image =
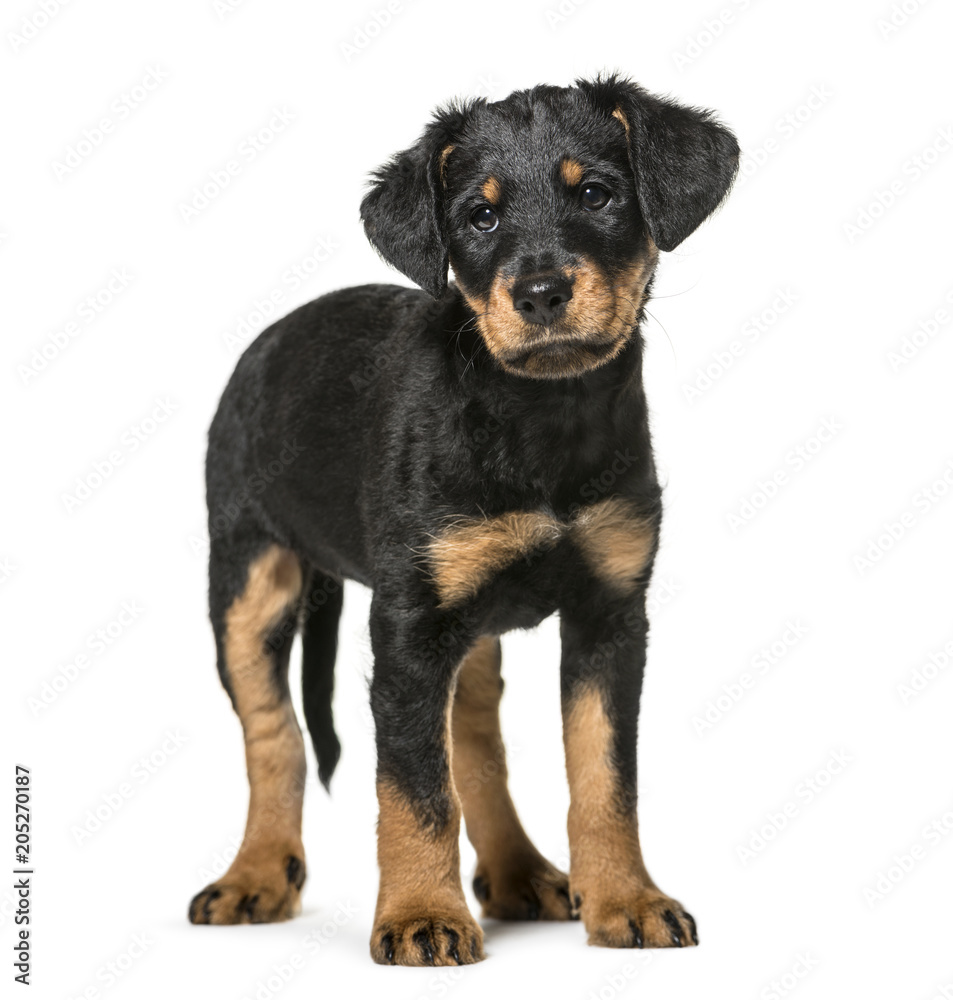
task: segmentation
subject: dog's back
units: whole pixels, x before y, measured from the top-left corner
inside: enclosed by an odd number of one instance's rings
[[[373,418],[388,371],[401,356],[400,335],[407,330],[408,318],[427,310],[430,299],[422,292],[390,285],[367,285],[336,291],[305,304],[264,330],[243,353],[225,390],[210,429],[207,465],[207,498],[212,539],[252,522],[329,572],[371,582],[358,501],[365,476],[365,461],[374,451]]]

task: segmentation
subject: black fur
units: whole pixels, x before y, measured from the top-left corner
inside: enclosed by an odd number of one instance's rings
[[[220,652],[224,611],[242,589],[249,560],[274,541],[297,552],[310,580],[303,599],[305,709],[325,785],[340,754],[330,711],[341,579],[358,580],[374,589],[370,626],[375,663],[370,697],[377,728],[379,774],[402,790],[424,818],[439,827],[448,816],[448,766],[442,736],[454,671],[477,636],[533,626],[555,611],[562,616],[564,699],[585,683],[601,685],[612,714],[620,779],[634,804],[636,724],[645,653],[644,597],[651,561],[634,593],[620,595],[606,584],[567,539],[508,565],[475,595],[449,608],[440,605],[426,554],[426,545],[456,519],[540,510],[566,523],[599,499],[621,496],[658,523],[660,500],[642,384],[641,308],[634,315],[622,343],[587,367],[579,365],[575,343],[598,338],[582,319],[564,327],[565,343],[508,345],[502,361],[482,334],[472,303],[487,297],[495,279],[575,273],[589,261],[612,294],[635,264],[681,243],[723,200],[737,167],[738,149],[732,134],[705,113],[660,100],[627,81],[612,77],[567,88],[537,87],[495,103],[477,100],[439,112],[417,143],[379,170],[361,208],[367,235],[382,256],[425,290],[375,284],[334,292],[299,308],[263,332],[239,360],[209,434],[208,495],[212,536],[210,604]],[[580,207],[579,192],[559,180],[559,163],[566,156],[585,165],[586,179],[611,191],[610,205],[595,213]],[[503,182],[496,233],[475,232],[470,220],[488,175]],[[550,360],[544,377],[518,373],[534,352]],[[278,468],[263,490],[249,488],[256,469]],[[318,606],[307,607],[316,586],[325,596]],[[460,284],[447,286],[448,262]],[[615,477],[610,490],[601,485],[609,469]]]
[[[341,747],[333,726],[332,704],[338,625],[343,603],[343,585],[339,579],[316,572],[309,582],[302,605],[301,629],[302,633],[302,680],[304,713],[317,759],[319,779],[327,789],[339,759]]]
[[[639,203],[649,231],[660,250],[671,251],[692,233],[718,206],[727,193],[738,168],[739,149],[734,134],[715,120],[711,111],[681,106],[650,94],[640,87],[610,78],[590,83],[580,80],[577,85],[605,112],[621,111],[629,124],[628,156],[636,181]]]

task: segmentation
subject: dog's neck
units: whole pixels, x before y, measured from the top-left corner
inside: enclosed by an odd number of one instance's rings
[[[586,486],[596,481],[596,492],[612,490],[616,482],[607,484],[623,466],[624,475],[653,480],[655,473],[647,427],[646,404],[642,383],[642,339],[636,328],[624,349],[608,363],[576,377],[552,380],[526,378],[502,371],[476,334],[464,344],[451,344],[457,424],[462,430],[464,445],[482,474],[496,478],[507,469],[512,480],[504,486],[520,492],[528,489],[538,502],[560,509],[583,505],[593,491]]]

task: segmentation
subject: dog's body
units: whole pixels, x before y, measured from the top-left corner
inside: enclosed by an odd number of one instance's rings
[[[264,332],[242,357],[223,398],[209,438],[210,602],[221,676],[244,726],[251,794],[245,841],[229,873],[192,900],[193,922],[227,923],[283,919],[295,913],[305,873],[300,831],[305,751],[288,695],[287,668],[292,637],[301,628],[305,711],[325,785],[340,753],[329,710],[343,578],[372,586],[371,636],[375,660],[371,699],[377,730],[381,887],[370,950],[377,961],[405,964],[469,963],[482,957],[482,932],[467,910],[460,882],[458,840],[461,811],[479,858],[474,887],[487,915],[513,919],[583,917],[592,942],[623,947],[683,945],[697,941],[693,919],[653,885],[640,856],[636,816],[636,722],[645,656],[645,594],[656,549],[661,508],[642,386],[639,323],[660,249],[672,249],[714,209],[729,187],[738,159],[734,138],[707,115],[658,101],[626,82],[612,79],[565,89],[537,88],[491,106],[478,102],[441,113],[418,144],[383,169],[361,209],[369,236],[380,252],[427,291],[377,285],[346,289],[303,306]],[[540,856],[523,831],[508,794],[498,722],[500,633],[534,626],[555,611],[561,616],[561,678],[570,806],[571,871],[568,879]],[[448,259],[460,287],[446,287]]]

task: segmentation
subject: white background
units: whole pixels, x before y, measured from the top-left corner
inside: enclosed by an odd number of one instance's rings
[[[582,2],[475,5],[399,0],[383,29],[357,35],[383,3],[354,4],[74,1],[66,5],[12,0],[2,10],[2,412],[4,473],[0,600],[5,632],[3,870],[12,869],[13,763],[33,768],[35,821],[34,992],[39,997],[88,997],[453,996],[814,997],[932,998],[953,995],[949,885],[953,877],[951,757],[951,579],[951,205],[953,201],[949,50],[953,12],[939,2],[839,2]],[[221,870],[243,828],[247,792],[239,725],[218,682],[205,607],[203,462],[206,429],[235,358],[239,324],[266,325],[255,304],[276,295],[275,315],[336,286],[400,279],[366,245],[356,213],[368,171],[416,137],[432,106],[459,93],[500,97],[536,82],[563,83],[616,68],[654,90],[719,110],[744,147],[744,176],[720,214],[663,261],[649,325],[646,378],[667,502],[640,741],[642,839],[650,872],[698,918],[701,948],[650,954],[587,948],[581,924],[486,925],[488,961],[456,971],[376,968],[367,953],[375,897],[373,739],[366,702],[368,593],[347,591],[335,708],[344,751],[329,799],[311,774],[304,825],[310,872],[302,917],[284,925],[195,929],[185,921],[189,897]],[[539,848],[565,865],[567,796],[559,730],[556,622],[505,640],[504,730],[510,742],[513,795]],[[182,206],[231,158],[241,171],[188,222]],[[1,889],[3,977],[12,979],[11,893]],[[279,110],[292,120],[251,160],[241,153]],[[70,496],[117,451],[113,471],[77,505]],[[112,128],[94,148],[80,141],[106,117]],[[160,82],[137,104],[134,87],[150,74]],[[295,287],[284,276],[296,265],[310,273]],[[90,152],[62,172],[70,146]]]

